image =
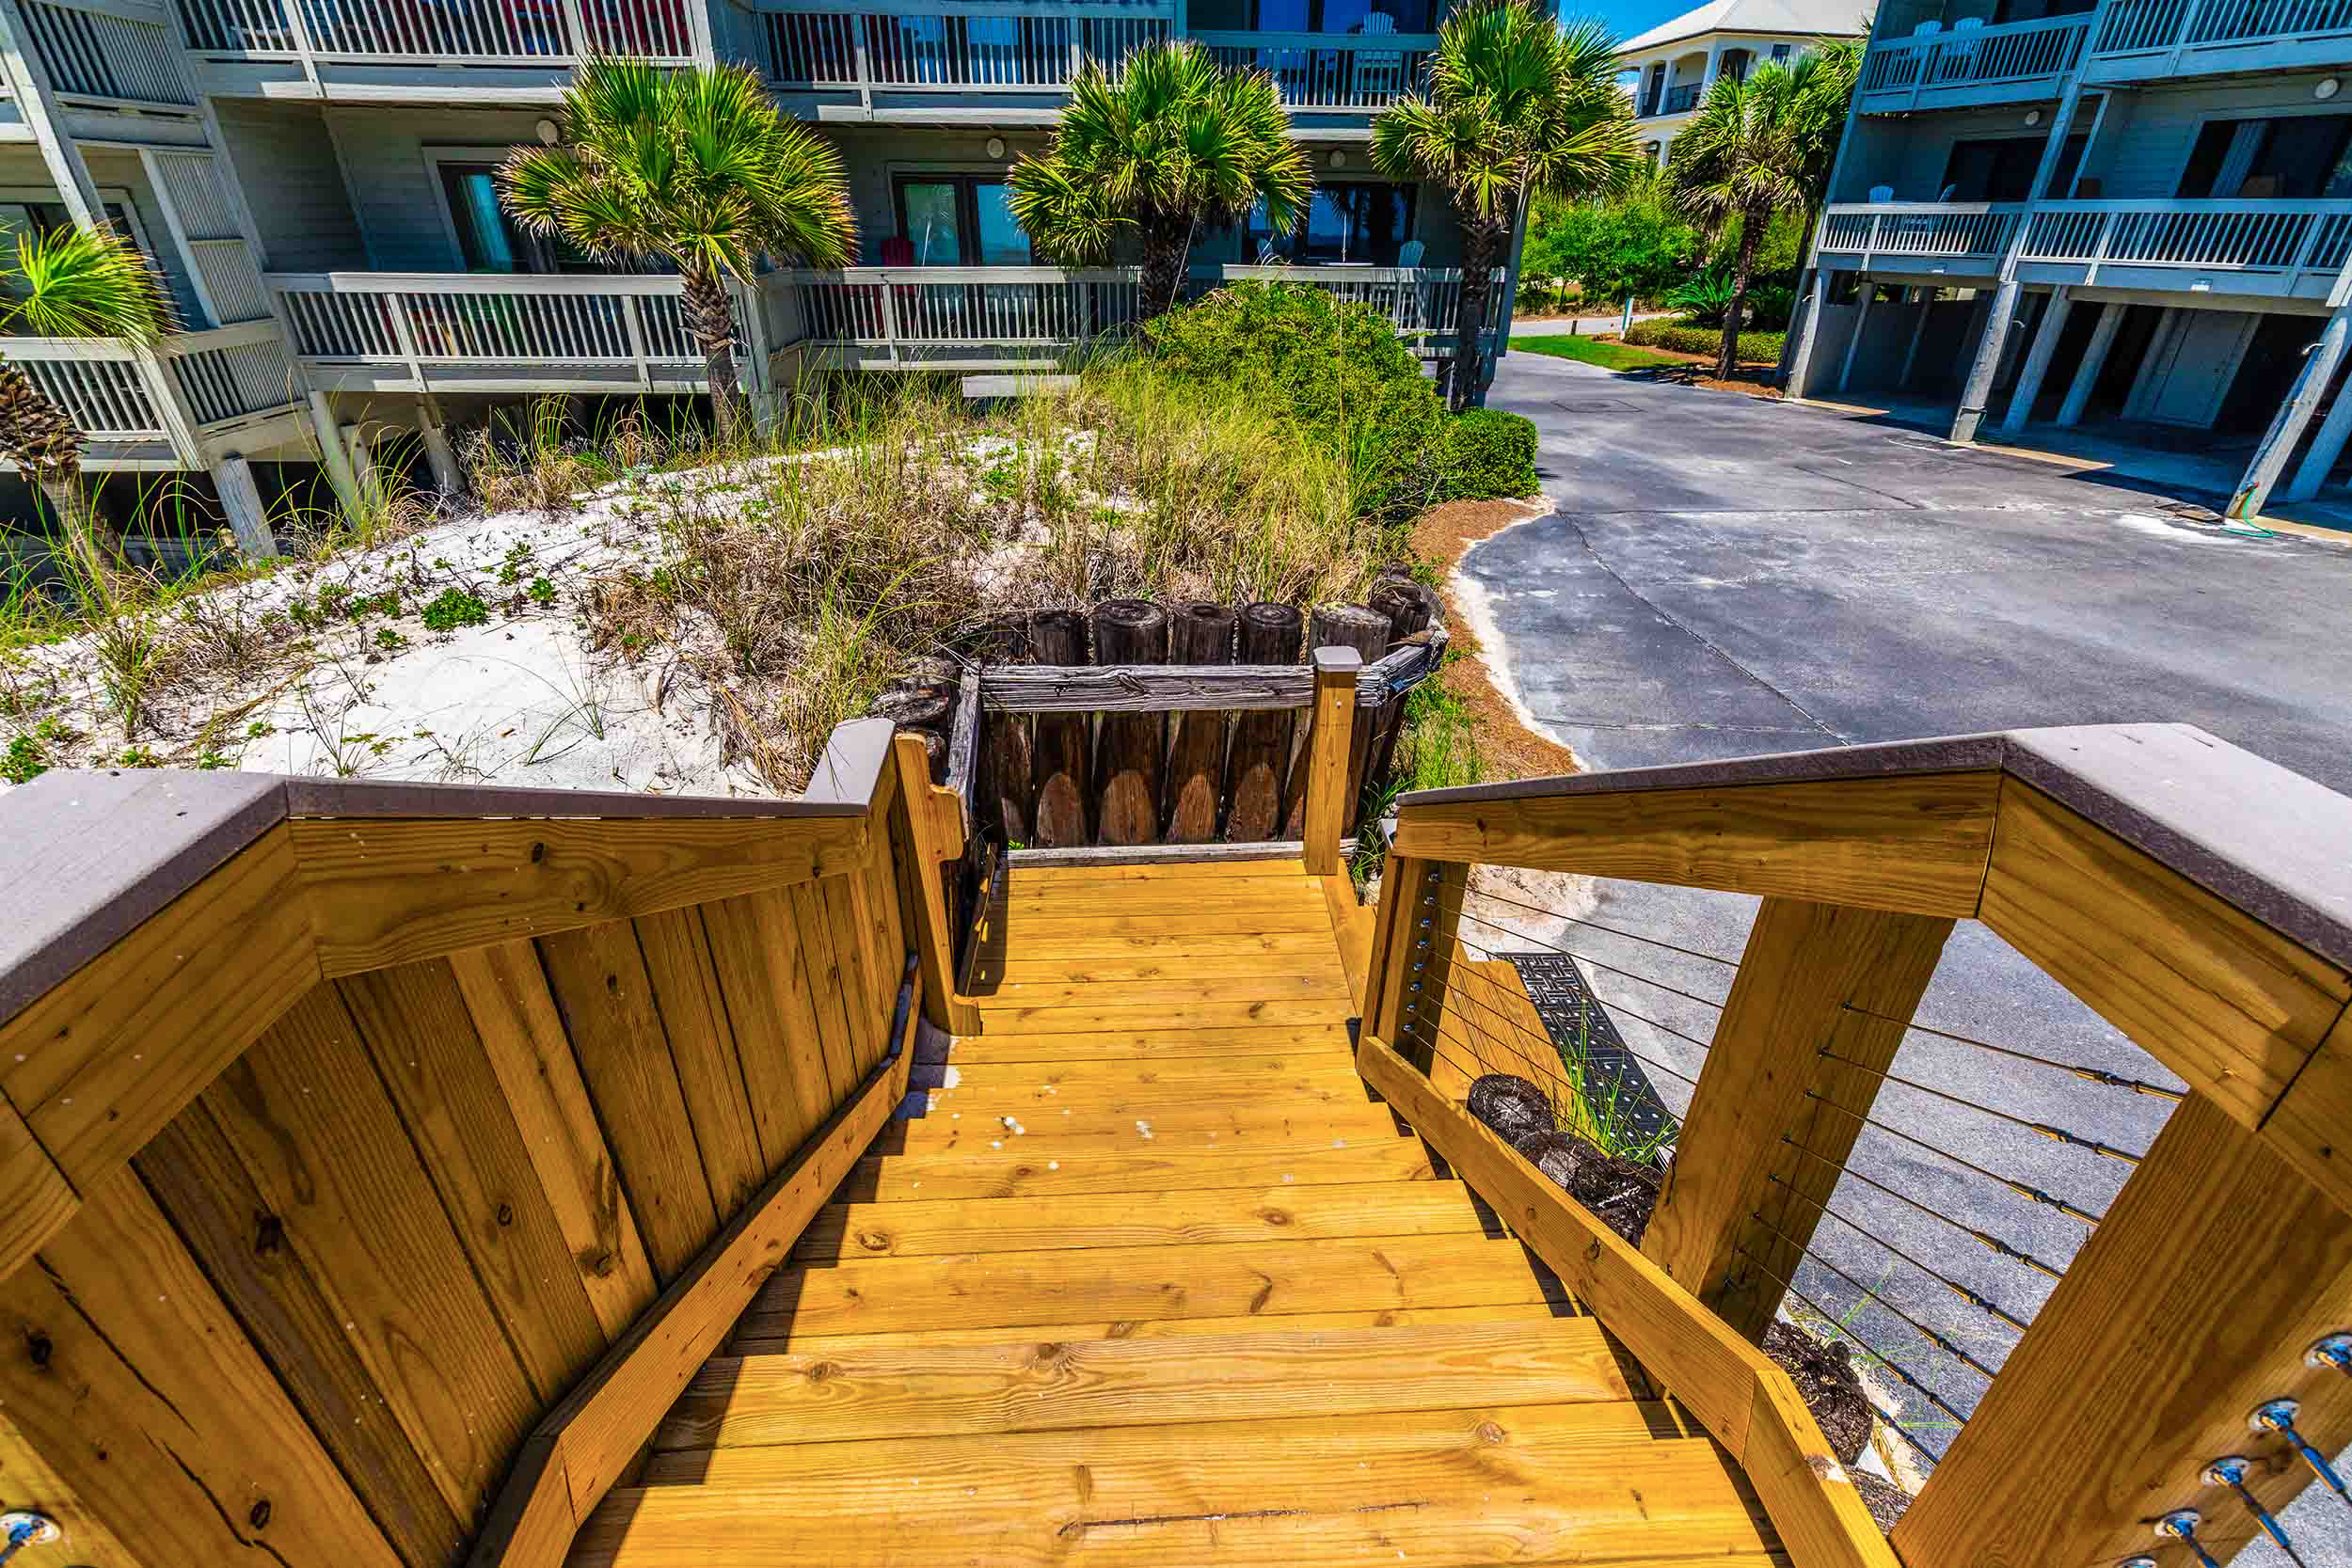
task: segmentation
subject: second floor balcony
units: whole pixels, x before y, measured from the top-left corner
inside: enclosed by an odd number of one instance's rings
[[[1992,26],[1968,26],[1947,32],[1937,27],[1906,38],[1880,40],[1867,53],[1856,101],[1863,113],[1890,113],[1939,107],[2031,101],[2056,97],[2065,77],[2080,62],[2091,18],[2078,14]]]
[[[709,55],[709,42],[697,38],[703,0],[177,0],[189,49],[220,90],[252,91],[272,80],[326,79],[336,85],[394,96],[404,85],[449,85],[437,72],[463,71],[473,86],[549,96],[580,57],[592,52],[638,55],[678,65]],[[420,67],[437,73],[420,79]]]
[[[2028,282],[2222,294],[2254,298],[2325,300],[2352,250],[2352,200],[2097,200],[2023,204],[1881,203],[1832,205],[1824,217],[1821,264],[1880,272],[1941,274],[1962,279],[1993,277],[2014,245],[2018,277]]]

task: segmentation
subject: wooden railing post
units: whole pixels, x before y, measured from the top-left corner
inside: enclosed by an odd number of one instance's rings
[[[1762,903],[1700,1075],[1661,1196],[1642,1244],[1645,1254],[1747,1338],[1760,1342],[1846,1159],[1954,924],[1950,918],[1860,910],[1772,896]]]
[[[1356,696],[1356,677],[1363,663],[1359,652],[1346,647],[1317,647],[1312,656],[1315,681],[1303,834],[1305,865],[1308,876],[1332,875],[1340,869],[1340,847],[1349,811],[1347,793]]]
[[[934,1026],[953,1034],[975,1034],[978,1027],[977,1009],[956,990],[955,949],[942,874],[943,864],[961,859],[964,848],[964,832],[959,797],[931,784],[927,752],[919,737],[901,732],[894,737],[892,752],[897,767],[898,786],[889,826],[893,856],[897,863],[901,903],[919,959],[923,1017]]]
[[[1445,994],[1469,866],[1391,853],[1384,867],[1373,948],[1367,968],[1365,1035],[1383,1040],[1425,1074],[1430,1070]]]
[[[2233,1493],[2203,1484],[2202,1470],[2217,1456],[2243,1453],[2255,1461],[2248,1485],[2275,1513],[2310,1477],[2279,1438],[2249,1433],[2249,1411],[2282,1395],[2302,1401],[2297,1429],[2323,1452],[2335,1453],[2352,1433],[2352,1378],[2303,1365],[2303,1347],[2342,1323],[2352,1295],[2352,1218],[2210,1098],[2193,1093],[2176,1110],[2041,1310],[1897,1529],[1893,1541],[1908,1568],[2005,1562],[2106,1562],[2154,1549],[2148,1519],[2173,1508],[2194,1507],[2205,1514],[2198,1535],[2223,1561],[2259,1531]],[[2188,1558],[2156,1551],[2168,1565]]]

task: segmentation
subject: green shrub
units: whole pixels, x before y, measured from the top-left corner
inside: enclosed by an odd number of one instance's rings
[[[428,630],[450,631],[461,626],[483,626],[488,621],[487,608],[479,595],[455,588],[445,590],[426,606],[422,612],[422,620]]]
[[[1667,296],[1664,302],[1669,308],[1681,312],[1701,326],[1720,328],[1733,303],[1734,288],[1730,275],[1721,268],[1710,268],[1685,280]]]
[[[1343,457],[1349,468],[1353,506],[1360,515],[1404,515],[1419,509],[1434,492],[1425,454],[1439,436],[1446,417],[1438,394],[1384,315],[1366,305],[1337,300],[1323,289],[1299,284],[1249,280],[1229,285],[1154,322],[1149,331],[1156,367],[1182,383],[1232,388],[1269,420],[1289,420],[1304,436]]]
[[[1703,326],[1684,317],[1672,320],[1636,323],[1625,338],[1626,342],[1681,353],[1714,356],[1720,350],[1721,329]],[[1739,334],[1736,353],[1741,362],[1778,362],[1785,340],[1785,332],[1750,330]]]
[[[1666,293],[1698,264],[1707,246],[1699,230],[1671,210],[1654,178],[1644,182],[1620,197],[1588,203],[1540,198],[1531,218],[1520,271],[1521,279],[1564,277],[1575,279],[1588,301],[1613,309],[1629,293],[1649,300]]]
[[[1537,444],[1536,427],[1526,418],[1498,410],[1473,408],[1449,420],[1438,445],[1439,499],[1480,499],[1528,496],[1539,487],[1534,462]]]
[[[10,739],[4,759],[0,759],[0,778],[11,784],[25,784],[47,769],[46,750],[33,736],[21,734]]]

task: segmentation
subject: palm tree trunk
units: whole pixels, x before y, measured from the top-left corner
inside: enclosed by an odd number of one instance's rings
[[[1173,309],[1179,298],[1184,277],[1193,225],[1187,214],[1160,214],[1148,217],[1143,224],[1140,315],[1147,322]]]
[[[1490,218],[1463,214],[1464,254],[1455,345],[1449,374],[1448,400],[1451,410],[1458,414],[1479,395],[1483,387],[1484,341],[1486,332],[1494,271],[1509,242],[1510,227]]]
[[[1736,369],[1738,338],[1744,317],[1744,305],[1756,257],[1770,214],[1750,209],[1742,214],[1740,237],[1734,273],[1732,300],[1724,319],[1717,370],[1718,379],[1730,380]]]
[[[685,325],[704,354],[716,433],[723,441],[734,439],[746,426],[749,413],[740,387],[734,354],[734,311],[724,285],[720,277],[697,267],[683,271],[683,313]]]

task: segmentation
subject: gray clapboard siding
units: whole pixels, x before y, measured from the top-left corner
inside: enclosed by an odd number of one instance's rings
[[[317,107],[222,98],[215,103],[227,154],[246,192],[262,245],[267,270],[292,272],[365,270],[370,263],[357,215]]]

